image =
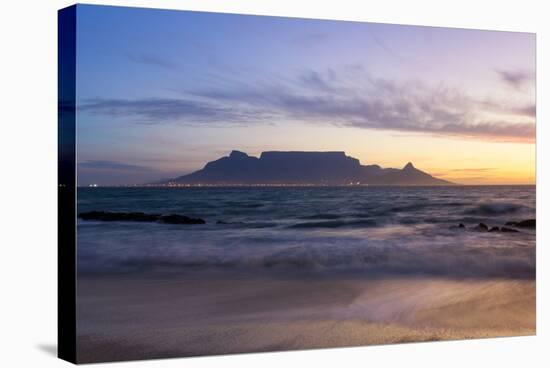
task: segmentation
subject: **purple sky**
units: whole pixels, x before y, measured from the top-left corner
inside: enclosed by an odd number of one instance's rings
[[[78,138],[79,184],[134,184],[175,176],[201,168],[206,162],[227,154],[234,148],[254,154],[266,150],[342,150],[366,163],[398,166],[414,159],[416,167],[437,172],[443,177],[468,183],[526,183],[534,180],[535,102],[535,34],[301,19],[78,5]]]

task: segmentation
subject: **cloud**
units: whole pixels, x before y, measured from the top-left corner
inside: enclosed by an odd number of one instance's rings
[[[457,89],[444,85],[430,85],[417,81],[401,82],[373,77],[360,67],[352,65],[337,71],[330,69],[323,71],[307,70],[292,78],[271,77],[258,81],[250,79],[236,83],[220,83],[219,87],[196,90],[186,90],[179,98],[153,98],[132,100],[116,99],[102,99],[88,100],[81,106],[81,110],[115,117],[129,117],[153,123],[176,121],[181,123],[224,124],[254,124],[275,123],[280,121],[332,125],[365,129],[393,131],[511,142],[535,142],[535,103],[515,105],[507,102],[476,99]]]
[[[173,70],[178,68],[178,65],[175,63],[166,59],[163,59],[153,55],[145,54],[132,54],[127,57],[132,61],[136,63],[157,67],[165,69]]]
[[[262,86],[255,86],[243,89],[221,91],[217,90],[193,91],[196,95],[228,104],[243,104],[257,109],[259,114],[268,112],[272,116],[277,116],[281,119],[331,124],[359,128],[490,139],[504,141],[533,141],[535,136],[534,113],[534,105],[518,106],[492,101],[483,101],[477,100],[455,89],[441,85],[433,87],[420,82],[398,82],[384,79],[374,78],[356,68],[351,68],[339,74],[330,69],[323,73],[311,71],[301,75],[293,85],[273,84],[266,88]],[[495,121],[495,116],[501,119]]]
[[[150,183],[162,176],[171,177],[166,173],[153,167],[131,164],[117,161],[103,160],[85,160],[78,162],[78,186],[85,186],[90,184],[107,185],[134,184],[139,184]]]
[[[136,165],[118,162],[114,161],[102,160],[86,160],[78,163],[78,167],[80,168],[96,170],[105,170],[128,171],[141,171],[139,172],[148,171],[155,171],[155,169],[146,166]]]
[[[536,106],[535,104],[532,104],[521,107],[519,107],[511,111],[516,113],[519,115],[523,115],[531,117],[536,117]]]
[[[447,171],[455,172],[474,173],[478,173],[490,171],[497,170],[496,168],[462,168],[458,169],[451,169]]]
[[[332,69],[328,69],[326,73],[327,75],[326,77],[320,74],[319,72],[311,70],[305,72],[298,77],[299,82],[301,82],[305,87],[318,90],[327,92],[331,92],[335,91],[332,83],[336,78],[336,74]]]
[[[243,121],[247,122],[251,120],[244,109],[239,110],[190,99],[164,98],[147,98],[134,100],[122,99],[88,99],[79,105],[79,110],[85,112],[113,117],[129,117],[144,123],[160,123],[170,121],[182,121],[190,123],[214,123],[219,122],[232,123],[237,123]]]
[[[535,79],[535,74],[533,71],[523,70],[495,70],[501,81],[515,89],[522,89],[525,85],[534,83]]]

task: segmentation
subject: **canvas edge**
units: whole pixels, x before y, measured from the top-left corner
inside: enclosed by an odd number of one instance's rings
[[[76,4],[58,11],[58,230],[58,325],[58,357],[72,363],[77,363],[76,340],[76,207],[76,168],[75,164],[76,158]]]

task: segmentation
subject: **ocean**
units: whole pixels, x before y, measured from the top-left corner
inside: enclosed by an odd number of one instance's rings
[[[103,222],[77,219],[77,265],[79,275],[134,273],[214,272],[297,275],[327,275],[350,274],[376,277],[389,276],[443,276],[449,278],[510,278],[535,279],[535,229],[522,229],[514,233],[478,231],[474,229],[479,223],[501,227],[507,222],[535,218],[535,186],[449,186],[445,187],[223,187],[163,188],[78,188],[77,212],[98,211],[139,212],[163,214],[178,214],[205,219],[206,224],[190,225],[132,222]],[[467,228],[457,228],[461,222]]]

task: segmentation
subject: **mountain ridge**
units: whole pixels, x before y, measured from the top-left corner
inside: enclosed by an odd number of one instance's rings
[[[189,174],[180,176],[161,183],[163,184],[216,185],[386,185],[456,185],[451,182],[436,178],[429,174],[418,169],[409,161],[402,169],[390,168],[383,168],[376,164],[362,165],[358,159],[346,155],[345,151],[263,151],[259,157],[251,156],[244,152],[237,150],[232,150],[229,155],[206,163],[203,168]]]

